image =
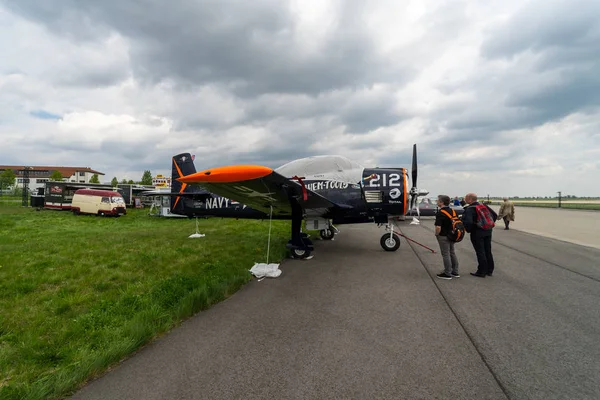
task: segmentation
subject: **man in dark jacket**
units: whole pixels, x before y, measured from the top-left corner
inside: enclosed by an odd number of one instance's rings
[[[477,256],[478,266],[477,271],[471,275],[478,277],[492,276],[494,269],[494,262],[491,249],[492,233],[492,229],[483,229],[478,226],[478,217],[476,207],[481,204],[477,201],[477,195],[473,193],[468,193],[465,197],[466,205],[462,219],[466,231],[470,233],[471,241]],[[492,221],[497,220],[497,214],[490,208],[486,206],[491,215]]]

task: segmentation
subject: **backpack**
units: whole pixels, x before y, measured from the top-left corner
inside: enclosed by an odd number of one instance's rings
[[[439,210],[443,213],[450,218],[452,226],[452,230],[447,236],[448,239],[453,242],[458,242],[462,241],[465,235],[465,229],[462,221],[458,217],[455,210],[452,209],[452,216],[445,210]]]
[[[477,204],[475,207],[477,218],[477,228],[484,230],[490,230],[495,227],[495,222],[496,218],[491,213],[496,213],[487,206],[488,205],[482,204]]]

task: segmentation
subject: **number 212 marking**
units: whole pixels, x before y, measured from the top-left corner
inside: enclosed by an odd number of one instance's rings
[[[389,180],[387,174],[376,174],[376,177],[370,181],[370,187],[378,187],[380,179],[382,180],[381,185],[382,186],[401,186],[400,179],[400,174],[394,173],[393,173],[389,175]]]

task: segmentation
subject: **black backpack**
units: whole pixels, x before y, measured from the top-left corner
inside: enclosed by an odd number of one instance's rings
[[[462,241],[465,235],[465,229],[462,221],[458,217],[455,210],[452,208],[452,215],[445,210],[439,210],[451,219],[452,228],[451,232],[446,235],[448,239],[453,242],[458,242]]]

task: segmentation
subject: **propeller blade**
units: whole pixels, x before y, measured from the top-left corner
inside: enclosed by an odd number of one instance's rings
[[[417,186],[417,147],[415,143],[413,146],[412,167],[412,187],[416,188]]]

